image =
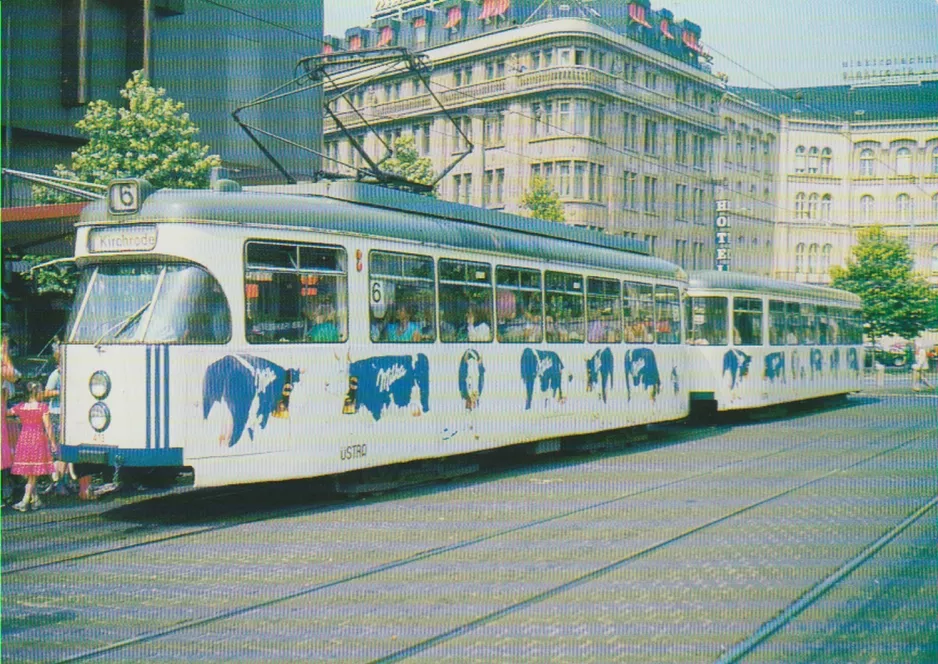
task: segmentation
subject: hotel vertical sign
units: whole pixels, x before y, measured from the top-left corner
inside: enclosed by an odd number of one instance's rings
[[[728,219],[729,203],[728,199],[719,199],[715,201],[716,211],[715,227],[716,253],[715,269],[718,271],[729,271],[730,228]]]

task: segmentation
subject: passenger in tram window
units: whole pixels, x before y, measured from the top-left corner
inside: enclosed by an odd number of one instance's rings
[[[420,326],[411,319],[410,311],[406,305],[400,303],[395,311],[395,317],[396,321],[388,325],[384,331],[386,341],[393,342],[419,342],[422,338]]]
[[[466,313],[466,335],[469,342],[486,342],[491,341],[491,330],[490,326],[486,320],[487,316],[477,305],[471,305]]]
[[[306,335],[308,341],[316,343],[334,343],[340,341],[341,335],[336,322],[336,313],[334,308],[329,303],[321,303],[315,307],[312,313],[311,323]]]

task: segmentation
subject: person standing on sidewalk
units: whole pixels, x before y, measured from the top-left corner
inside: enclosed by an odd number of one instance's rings
[[[22,427],[16,446],[11,470],[12,474],[26,476],[27,482],[23,499],[12,508],[24,512],[30,509],[39,509],[42,505],[36,490],[37,479],[41,475],[52,475],[55,469],[51,450],[58,450],[53,439],[48,404],[41,402],[42,388],[40,383],[32,381],[27,384],[28,400],[13,407],[8,413],[19,417]]]
[[[934,389],[933,385],[926,380],[925,375],[929,365],[926,348],[917,342],[915,342],[915,354],[914,363],[912,366],[912,391],[920,391],[923,385],[929,389]]]
[[[61,349],[57,344],[53,352],[55,367],[46,382],[43,398],[48,402],[50,419],[52,431],[52,443],[56,446],[61,445],[61,424],[60,420],[61,414]],[[60,494],[68,493],[70,481],[77,481],[72,465],[56,458],[54,481],[44,493],[55,491]]]

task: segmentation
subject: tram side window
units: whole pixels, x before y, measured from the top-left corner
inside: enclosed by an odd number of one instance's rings
[[[253,241],[246,245],[245,294],[246,337],[249,343],[341,343],[348,339],[347,261],[345,248],[333,246],[288,244]]]
[[[487,264],[457,260],[441,259],[439,263],[439,300],[440,340],[444,342],[492,342],[492,287],[491,266]]]
[[[688,297],[685,302],[686,314],[685,318],[687,327],[687,343],[694,345],[727,345],[727,322],[728,298],[724,297],[707,296],[705,297]]]
[[[369,259],[370,335],[371,341],[392,343],[429,342],[435,341],[435,275],[433,259],[427,256],[371,251]]]
[[[680,318],[680,300],[678,288],[660,285],[655,287],[656,337],[657,344],[677,344],[681,342]]]
[[[818,341],[818,330],[816,310],[815,306],[811,304],[801,304],[802,331],[802,343],[806,345],[815,345]]]
[[[641,343],[646,344],[654,342],[654,290],[652,285],[638,282],[623,282],[623,308],[625,340],[628,343]]]
[[[541,273],[536,270],[500,266],[496,268],[496,305],[498,341],[504,343],[537,343],[543,340]]]
[[[592,343],[618,343],[621,339],[621,302],[620,285],[617,280],[588,277],[587,282],[587,305],[588,327],[587,340]]]
[[[847,323],[848,327],[846,343],[851,344],[862,344],[862,339],[863,328],[862,319],[862,312],[859,310],[848,310],[847,315]]]
[[[831,327],[830,316],[830,311],[828,307],[824,306],[818,306],[816,309],[816,315],[818,334],[818,343],[821,345],[828,345],[831,343],[830,338],[830,331]]]
[[[786,304],[785,302],[774,300],[770,300],[769,305],[769,344],[775,346],[788,344]]]
[[[545,277],[546,315],[547,341],[557,343],[583,342],[585,338],[584,296],[583,279],[582,275],[547,271]]]
[[[763,308],[761,299],[734,297],[734,315],[733,319],[734,329],[734,344],[742,346],[756,346],[762,344],[762,314]]]
[[[787,319],[786,344],[791,345],[799,345],[804,343],[804,320],[801,313],[801,306],[799,303],[789,302],[786,305]]]

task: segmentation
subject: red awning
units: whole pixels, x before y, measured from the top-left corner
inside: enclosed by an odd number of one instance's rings
[[[461,21],[462,17],[461,7],[459,5],[449,8],[447,15],[447,21],[443,29],[451,29],[457,27]]]
[[[349,40],[349,50],[353,51],[360,50],[362,46],[362,39],[361,35],[353,35]]]
[[[484,20],[496,15],[495,12],[498,4],[498,0],[483,0],[483,8],[481,13],[479,17],[480,20]]]
[[[702,53],[703,49],[699,46],[697,42],[697,38],[695,34],[687,30],[682,33],[682,40],[684,45],[694,51],[698,53]]]
[[[419,17],[414,20],[413,24],[413,28],[417,29],[418,28],[422,28],[426,26],[426,21],[425,17]]]
[[[634,3],[630,3],[628,13],[631,20],[640,24],[651,29],[651,26],[645,18],[645,8],[642,6]]]
[[[383,47],[389,45],[393,39],[394,34],[391,26],[384,26],[381,31],[380,37],[378,43],[375,45],[378,47]]]
[[[670,33],[669,28],[669,23],[667,19],[662,19],[660,24],[660,28],[663,35],[667,38],[672,39],[676,38]]]

